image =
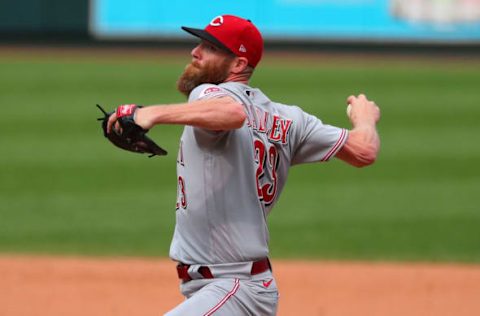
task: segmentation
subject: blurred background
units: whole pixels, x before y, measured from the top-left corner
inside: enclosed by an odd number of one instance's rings
[[[178,126],[161,126],[151,130],[151,136],[170,151],[166,158],[152,158],[116,150],[103,137],[96,118],[102,116],[94,104],[99,103],[109,110],[122,103],[153,104],[185,101],[175,89],[175,82],[190,58],[189,53],[196,40],[180,31],[180,26],[204,27],[216,15],[228,13],[251,19],[264,34],[266,46],[265,55],[252,80],[252,85],[260,87],[273,99],[283,103],[298,105],[330,124],[349,127],[345,112],[345,100],[351,94],[365,93],[380,105],[383,114],[379,127],[383,147],[377,163],[367,169],[355,169],[335,160],[324,165],[306,165],[293,168],[285,190],[269,219],[272,257],[370,260],[480,262],[480,170],[477,165],[480,158],[479,134],[480,60],[480,0],[306,0],[224,1],[220,2],[132,0],[0,0],[0,148],[0,252],[113,256],[167,256],[174,225],[176,189],[175,170],[178,141],[182,128]]]
[[[478,44],[480,40],[480,5],[478,0],[340,0],[336,1],[324,0],[268,0],[262,1],[246,0],[241,3],[227,2],[200,5],[193,1],[182,1],[176,4],[169,1],[135,0],[73,0],[68,2],[57,0],[3,0],[0,4],[0,31],[3,39],[18,40],[26,39],[30,40],[35,37],[53,40],[54,36],[77,41],[81,39],[112,39],[137,41],[148,40],[160,42],[185,40],[189,38],[178,26],[186,24],[203,26],[215,16],[230,13],[246,17],[252,20],[262,31],[269,44],[273,42],[312,42],[323,43],[331,41],[337,43],[353,42],[374,43],[409,43]]]

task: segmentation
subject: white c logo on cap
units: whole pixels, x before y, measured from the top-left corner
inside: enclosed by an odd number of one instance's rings
[[[223,16],[218,16],[214,18],[210,23],[211,26],[221,26],[223,23]]]

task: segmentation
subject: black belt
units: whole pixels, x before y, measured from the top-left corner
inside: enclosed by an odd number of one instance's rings
[[[258,261],[253,262],[250,274],[253,275],[259,274],[271,269],[271,265],[268,257]],[[177,272],[178,276],[183,282],[187,282],[193,279],[188,273],[188,270],[191,265],[184,264],[180,262],[177,266]],[[210,270],[208,266],[202,266],[196,271],[206,279],[210,279],[214,278],[214,277]]]

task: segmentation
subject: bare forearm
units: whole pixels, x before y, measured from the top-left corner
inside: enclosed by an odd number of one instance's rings
[[[189,125],[214,130],[228,130],[238,128],[242,126],[246,116],[242,105],[234,101],[230,98],[217,98],[215,99],[201,100],[188,103],[169,105],[155,105],[142,108],[137,111],[135,118],[136,123],[143,127],[148,129],[159,124],[170,124]]]
[[[362,167],[370,165],[376,161],[380,147],[380,139],[377,131],[374,125],[364,125],[353,128],[349,133],[348,139],[343,147],[336,156],[337,157],[354,166],[358,167]]]

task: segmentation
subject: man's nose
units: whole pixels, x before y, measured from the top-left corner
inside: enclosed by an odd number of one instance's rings
[[[195,59],[199,59],[200,57],[200,44],[199,44],[193,48],[191,52],[191,56]]]

